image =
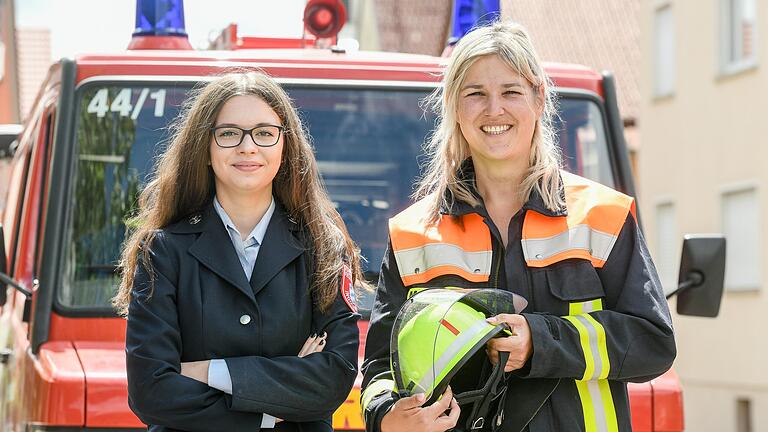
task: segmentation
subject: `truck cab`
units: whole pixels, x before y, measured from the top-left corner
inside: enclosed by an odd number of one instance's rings
[[[13,150],[11,170],[0,230],[0,427],[9,431],[140,430],[145,427],[128,408],[125,363],[125,320],[117,316],[109,303],[119,283],[116,266],[129,219],[136,209],[136,198],[169,138],[169,126],[193,88],[232,68],[264,70],[284,86],[294,100],[311,134],[324,183],[345,223],[367,259],[365,276],[374,282],[387,244],[387,219],[408,206],[415,178],[419,175],[423,143],[436,123],[434,114],[423,109],[421,101],[438,86],[444,58],[423,55],[302,48],[312,37],[296,41],[293,48],[276,48],[286,41],[240,38],[232,26],[222,33],[220,50],[136,49],[109,55],[87,54],[53,64]],[[545,69],[555,84],[559,100],[558,134],[566,169],[634,196],[635,191],[618,109],[613,76],[576,65],[548,64]],[[629,386],[635,431],[679,431],[683,430],[682,391],[674,371],[650,382]],[[334,416],[335,430],[364,430],[359,405],[360,380]],[[364,318],[360,323],[360,359],[361,363],[373,294],[362,293],[358,302]]]

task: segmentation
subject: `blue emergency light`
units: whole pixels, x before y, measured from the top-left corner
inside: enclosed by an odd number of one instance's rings
[[[129,50],[161,49],[174,50],[192,50],[185,28],[183,0],[136,0],[136,26],[128,46]]]
[[[176,36],[187,37],[185,26],[183,0],[136,0],[136,27],[132,36]]]
[[[497,19],[500,14],[500,4],[499,0],[454,0],[453,21],[451,35],[451,39],[458,40],[476,26],[491,22]]]

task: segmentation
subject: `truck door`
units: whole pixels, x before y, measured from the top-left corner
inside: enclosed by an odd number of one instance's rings
[[[30,162],[32,136],[36,135],[38,127],[32,120],[32,131],[20,136],[20,143],[13,157],[7,198],[2,221],[7,261],[6,266],[9,276],[15,277],[14,271],[17,258],[17,247],[20,231],[19,227],[22,215],[22,207],[28,192],[27,185]],[[16,388],[18,381],[16,376],[17,352],[15,348],[16,333],[20,330],[15,312],[16,292],[12,287],[5,287],[7,298],[0,315],[0,347],[3,351],[2,363],[0,361],[0,422],[2,422],[1,430],[10,430],[10,419],[8,405],[13,404],[17,396]]]
[[[29,290],[34,290],[36,277],[40,270],[37,265],[41,251],[39,244],[45,198],[43,186],[47,180],[50,147],[55,117],[52,103],[27,124],[32,125],[30,133],[24,134],[13,163],[8,201],[3,217],[9,275]],[[29,320],[32,304],[22,293],[10,288],[7,302],[3,307],[0,319],[0,347],[5,350],[0,365],[0,419],[3,430],[16,430],[24,419],[32,401],[24,401],[35,392],[25,386],[25,375],[34,370],[31,366],[28,349],[29,345]]]

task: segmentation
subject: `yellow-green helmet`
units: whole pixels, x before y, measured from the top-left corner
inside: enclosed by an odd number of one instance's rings
[[[478,352],[482,351],[487,341],[506,329],[505,324],[493,325],[487,322],[485,318],[502,313],[516,313],[515,303],[520,304],[520,297],[506,291],[491,289],[468,290],[460,289],[429,289],[417,293],[404,303],[395,321],[391,342],[391,366],[396,385],[396,391],[403,397],[424,392],[428,405],[437,400],[449,383]]]

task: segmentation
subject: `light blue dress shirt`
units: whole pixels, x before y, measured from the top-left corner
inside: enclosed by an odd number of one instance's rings
[[[250,280],[259,250],[275,208],[275,202],[273,197],[270,205],[262,218],[244,241],[236,227],[215,196],[213,204],[216,212],[225,226],[235,249],[239,260],[248,280]],[[232,391],[231,377],[225,359],[212,359],[209,364],[208,381],[209,386],[231,395]],[[263,412],[261,428],[274,428],[276,418]]]

